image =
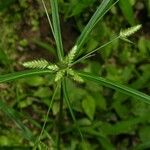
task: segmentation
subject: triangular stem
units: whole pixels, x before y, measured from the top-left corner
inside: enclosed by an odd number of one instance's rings
[[[58,122],[57,123],[58,127],[58,131],[57,144],[57,149],[60,150],[61,150],[60,141],[61,143],[60,139],[61,141],[61,132],[63,120],[63,107],[64,103],[63,88],[62,83],[61,81],[60,94],[60,100],[59,111]]]
[[[64,98],[65,101],[68,106],[70,113],[74,122],[77,129],[78,130],[82,140],[83,140],[83,136],[81,131],[77,123],[77,121],[73,112],[72,107],[71,109],[71,104],[68,96],[66,84],[66,79],[64,78],[62,82],[63,86],[63,90]]]
[[[40,141],[42,136],[45,129],[48,118],[49,114],[53,104],[55,95],[56,95],[59,85],[58,83],[57,85],[52,96],[52,98],[50,102],[48,110],[46,114],[42,128],[42,129],[39,136],[36,141],[34,145],[34,149],[36,150],[37,147]]]

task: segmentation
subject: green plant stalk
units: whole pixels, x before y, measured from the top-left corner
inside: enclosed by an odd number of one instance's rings
[[[77,129],[78,130],[82,140],[83,140],[83,136],[79,126],[78,127],[77,121],[74,114],[72,110],[71,104],[68,96],[66,84],[66,79],[64,78],[62,82],[63,88],[64,99],[66,103],[67,104],[71,115]]]
[[[101,4],[96,11],[88,23],[83,30],[77,41],[75,45],[77,46],[77,51],[76,55],[79,56],[82,52],[82,50],[81,49],[85,42],[88,36],[97,23],[101,20],[104,15],[120,0],[116,0],[116,2],[115,2],[107,9],[106,9],[111,0],[103,0]]]
[[[113,42],[119,39],[121,37],[119,36],[116,37],[112,39],[112,40],[97,48],[88,53],[82,57],[78,59],[72,63],[71,62],[70,67],[82,61],[83,60],[84,60],[92,56],[92,54],[107,46]]]
[[[37,139],[36,143],[35,141],[34,149],[36,150],[37,147],[40,141],[42,136],[45,129],[46,123],[47,123],[49,114],[51,109],[54,102],[54,98],[57,92],[59,85],[60,84],[57,84],[56,89],[55,89],[53,94],[52,97],[52,98],[49,105],[48,110],[45,117],[43,127],[42,125],[42,129],[38,138]]]
[[[35,140],[35,138],[30,129],[24,125],[20,119],[20,117],[21,117],[19,113],[12,108],[10,107],[1,100],[0,101],[0,111],[4,112],[4,114],[10,118],[10,119],[14,121],[16,125],[19,129],[21,134],[23,137],[31,142],[34,142]]]
[[[53,36],[55,37],[54,31],[51,20],[49,16],[48,11],[45,4],[44,0],[41,0],[46,14],[50,27],[52,31]]]
[[[60,101],[59,110],[58,123],[57,122],[58,126],[58,131],[57,144],[57,149],[60,150],[61,150],[60,144],[61,146],[60,142],[61,144],[61,132],[63,120],[63,107],[64,101],[63,90],[63,86],[61,81],[61,86],[60,91],[61,89],[60,94]]]

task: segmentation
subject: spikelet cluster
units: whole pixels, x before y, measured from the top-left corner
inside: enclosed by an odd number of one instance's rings
[[[27,68],[38,69],[48,69],[54,72],[56,72],[55,81],[56,82],[57,82],[63,78],[66,74],[72,78],[74,80],[81,83],[83,82],[83,79],[72,69],[67,66],[63,68],[64,67],[60,68],[58,65],[49,63],[49,62],[43,59],[39,59],[41,60],[36,60],[25,62],[24,61],[23,66]],[[76,50],[76,46],[74,49],[72,49],[68,55],[68,60],[70,64],[72,62],[75,55]]]
[[[66,69],[59,70],[56,74],[55,81],[56,82],[62,79],[64,76],[66,74],[72,78],[74,80],[81,83],[85,81],[72,69],[70,68]]]
[[[59,81],[60,80],[64,77],[66,71],[63,69],[61,70],[60,70],[56,73],[55,82]]]
[[[59,69],[59,67],[55,64],[50,64],[52,65],[48,65],[47,68],[53,71],[58,71]]]
[[[36,60],[25,62],[24,61],[23,66],[27,68],[38,69],[43,69],[47,68],[47,67],[49,64],[49,62],[43,59],[39,60]]]
[[[119,34],[121,38],[126,38],[138,31],[142,26],[141,25],[137,25],[132,27],[131,27],[127,29],[120,31],[120,34]]]
[[[49,150],[49,147],[44,143],[40,141],[39,140],[38,148],[40,149]]]
[[[68,69],[67,72],[67,74],[71,76],[72,79],[76,81],[81,83],[85,81],[72,69]]]
[[[75,56],[77,50],[77,46],[75,45],[70,51],[67,56],[66,58],[66,62],[69,64],[71,64],[72,63]]]

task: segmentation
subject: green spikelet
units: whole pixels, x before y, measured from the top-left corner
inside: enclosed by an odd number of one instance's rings
[[[121,38],[126,38],[138,31],[142,26],[141,25],[137,25],[133,27],[130,27],[130,28],[120,31],[120,35],[119,33],[120,37]]]
[[[22,63],[24,64],[22,65],[27,68],[39,69],[43,69],[47,68],[48,64],[49,65],[48,61],[47,61],[43,59],[39,60],[35,60]]]
[[[60,80],[64,77],[65,73],[65,70],[61,70],[56,73],[55,82],[59,81]]]
[[[50,150],[48,146],[44,143],[40,141],[38,145],[38,149],[41,150]]]
[[[77,50],[77,46],[75,45],[70,51],[67,56],[66,58],[67,64],[73,63],[72,62],[75,56]]]
[[[55,64],[50,64],[52,65],[48,65],[47,68],[53,71],[58,71],[59,69],[59,67]]]
[[[73,80],[74,80],[81,83],[85,81],[72,69],[68,69],[67,72],[67,74],[71,76]]]

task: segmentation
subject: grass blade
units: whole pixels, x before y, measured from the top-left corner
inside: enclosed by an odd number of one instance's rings
[[[130,96],[134,97],[140,100],[150,104],[150,96],[146,94],[143,93],[131,88],[117,83],[106,79],[101,77],[95,76],[91,74],[83,72],[80,72],[79,75],[84,79],[85,79],[95,82],[100,85],[105,86],[118,91],[127,95]]]
[[[21,135],[26,139],[30,141],[34,142],[35,139],[32,133],[22,122],[19,118],[20,118],[20,117],[19,113],[12,108],[8,107],[7,103],[6,105],[1,99],[0,102],[0,111],[1,109],[3,113],[4,111],[4,114],[10,118],[10,119],[14,121],[19,128],[21,132]]]
[[[54,35],[54,31],[51,20],[49,16],[48,11],[46,7],[46,5],[44,1],[45,0],[41,0],[42,2],[42,4],[44,8],[46,14],[50,27],[52,31],[53,37]]]
[[[34,43],[41,48],[46,50],[51,54],[55,56],[56,56],[56,53],[54,48],[48,43],[44,42],[40,40],[33,40]]]
[[[53,28],[54,30],[54,36],[57,48],[57,54],[60,61],[64,60],[63,59],[64,53],[63,47],[61,34],[60,23],[59,19],[58,6],[58,0],[50,0],[52,13]]]
[[[16,72],[4,75],[0,75],[0,83],[11,81],[18,79],[32,76],[46,74],[53,73],[49,70],[27,70],[29,71],[24,71]]]
[[[126,19],[130,24],[131,26],[135,25],[135,22],[133,10],[129,0],[124,1],[126,0],[120,0],[119,3],[120,9],[121,7],[122,12]]]
[[[59,85],[60,84],[58,84],[55,89],[53,94],[49,105],[48,110],[45,117],[44,124],[43,123],[42,129],[38,138],[37,139],[36,143],[35,141],[34,149],[36,149],[40,141],[42,136],[45,129],[46,124],[48,119],[48,116],[50,112],[50,108],[51,109],[54,102],[54,98],[57,92]]]
[[[68,96],[66,84],[66,80],[64,79],[62,82],[63,87],[64,99],[69,108],[70,113],[74,122],[76,126],[78,131],[79,131],[81,138],[83,141],[83,136],[81,131],[77,123],[75,116],[71,107],[71,104]]]
[[[117,0],[112,4],[111,5],[106,11],[106,9],[110,3],[112,1],[110,0],[103,0],[101,4],[98,8],[97,10],[92,17],[88,23],[85,27],[78,39],[75,45],[77,46],[77,56],[80,52],[81,54],[81,48],[83,45],[86,39],[89,35],[91,31],[94,27],[102,18],[106,13],[107,12],[111,9],[111,7],[119,1],[120,0]]]
[[[120,36],[118,36],[114,38],[110,41],[95,49],[86,54],[72,63],[71,64],[70,66],[72,66],[92,56],[93,56],[93,52],[94,53],[109,45],[109,44],[113,44],[112,43],[120,38]]]

